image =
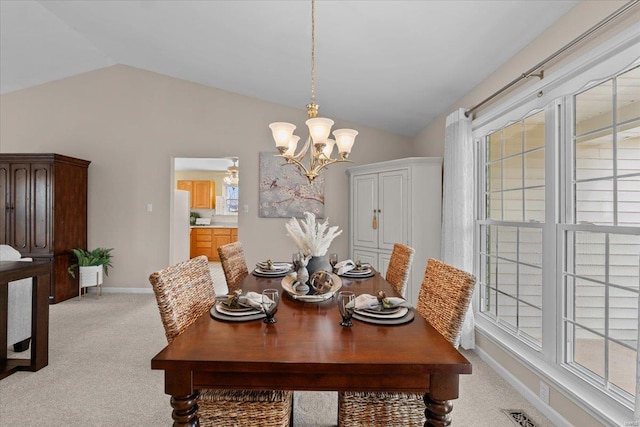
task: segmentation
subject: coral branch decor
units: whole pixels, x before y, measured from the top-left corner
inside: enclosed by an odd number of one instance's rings
[[[304,218],[299,221],[295,218],[291,218],[286,224],[287,233],[294,241],[299,250],[305,255],[318,256],[325,256],[334,238],[341,234],[343,230],[338,230],[338,226],[329,227],[328,218],[323,222],[318,222],[315,215],[311,212],[305,211]]]

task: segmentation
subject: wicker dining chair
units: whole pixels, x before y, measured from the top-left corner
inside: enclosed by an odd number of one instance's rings
[[[245,277],[249,274],[244,254],[242,243],[239,241],[228,244],[218,247],[218,251],[229,292],[236,290]]]
[[[386,281],[390,283],[393,288],[404,298],[406,295],[407,284],[409,279],[410,271],[415,251],[413,248],[400,243],[395,243],[392,252],[386,274]]]
[[[429,259],[420,291],[416,310],[457,349],[459,335],[476,280],[471,274],[434,259]],[[339,397],[339,427],[356,426],[376,426],[395,427],[423,426],[425,421],[424,413],[425,409],[423,395],[414,393],[340,392]]]
[[[170,343],[201,316],[206,315],[215,303],[215,293],[206,256],[200,256],[153,273],[149,278],[155,294],[167,340]],[[197,403],[200,426],[256,426],[285,427],[290,425],[292,411],[293,391],[258,391],[205,389],[200,391]]]

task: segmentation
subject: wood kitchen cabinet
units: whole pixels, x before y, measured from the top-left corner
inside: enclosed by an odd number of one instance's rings
[[[49,303],[56,303],[78,295],[77,279],[72,278],[66,270],[73,261],[72,248],[87,248],[87,200],[88,186],[87,181],[89,161],[56,154],[0,154],[0,243],[10,245],[20,252],[22,256],[50,262],[51,268],[51,283],[49,295]]]
[[[190,207],[196,209],[215,209],[215,182],[202,180],[179,180],[177,183],[177,189],[182,190],[189,191],[190,195]]]
[[[202,255],[208,256],[209,261],[220,261],[218,253],[218,248],[223,245],[237,241],[237,228],[233,228],[193,227],[191,233],[191,244],[190,257],[193,258]]]

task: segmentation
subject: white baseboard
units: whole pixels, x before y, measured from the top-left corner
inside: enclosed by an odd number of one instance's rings
[[[570,427],[573,425],[568,421],[554,409],[546,404],[530,389],[497,362],[487,353],[480,348],[476,347],[473,351],[486,363],[521,394],[529,402],[545,416],[556,426],[565,426]]]
[[[105,294],[153,294],[153,289],[149,288],[131,288],[109,287],[101,287],[101,292]],[[97,293],[97,287],[90,287],[86,288],[88,293],[93,294]]]

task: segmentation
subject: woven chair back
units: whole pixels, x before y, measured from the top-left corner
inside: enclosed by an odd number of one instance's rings
[[[228,244],[219,247],[218,252],[229,291],[230,292],[236,290],[245,277],[248,275],[248,270],[242,244],[240,241]]]
[[[471,297],[476,280],[474,276],[462,270],[435,259],[429,259],[418,299],[416,310],[437,330],[451,343],[457,348],[459,335],[462,325]]]
[[[153,288],[168,342],[170,343],[198,318],[212,307],[215,303],[215,292],[206,256],[200,256],[171,266],[151,274],[149,280]]]
[[[396,291],[399,294],[404,298],[406,293],[407,284],[409,279],[411,267],[415,252],[413,248],[400,243],[395,243],[392,252],[386,274],[386,279]]]

